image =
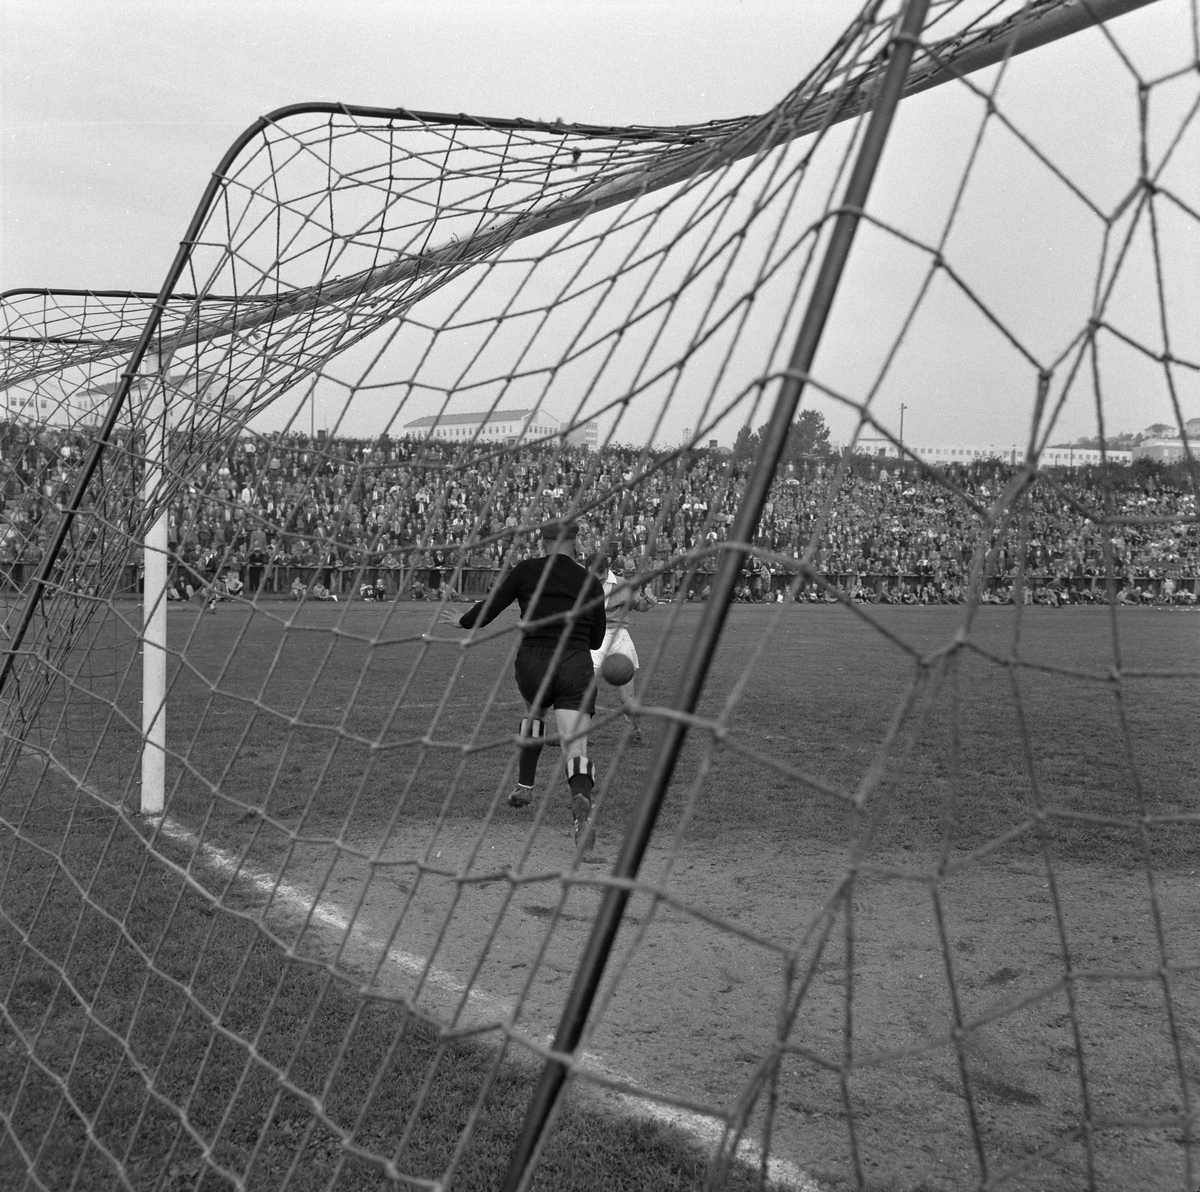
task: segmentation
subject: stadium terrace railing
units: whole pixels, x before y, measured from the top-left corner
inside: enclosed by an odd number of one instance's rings
[[[451,581],[456,599],[481,599],[502,574],[499,568],[466,568],[456,572],[433,567],[333,566],[283,563],[263,566],[260,583],[252,583],[251,568],[244,564],[237,573],[245,596],[288,598],[296,581],[306,590],[319,583],[340,598],[357,599],[364,584],[377,591],[381,578],[386,599],[437,600],[441,576]],[[881,600],[888,596],[899,603],[906,592],[920,601],[921,590],[937,587],[939,581],[929,574],[917,572],[819,572],[821,581],[801,580],[796,599],[818,601],[828,589]],[[1133,571],[1121,577],[1117,591],[1127,593],[1136,586],[1142,599],[1182,599],[1200,603],[1200,574]],[[1064,596],[1085,595],[1092,601],[1104,598],[1106,583],[1103,573],[1090,572],[1063,576],[1026,574],[1025,585],[1033,591],[1053,583]],[[648,582],[657,598],[673,600],[687,581],[687,601],[703,601],[712,573],[697,571],[689,581],[659,574]],[[37,561],[0,563],[0,596],[10,598],[23,592],[33,576]],[[790,590],[795,574],[774,572],[769,592],[753,589],[749,598],[755,602],[767,602]],[[142,579],[137,564],[127,565],[114,595],[128,599],[140,596]],[[171,579],[191,580],[197,593],[215,578],[178,564]],[[1011,588],[1014,574],[990,576],[984,583],[984,591],[991,594]],[[746,573],[746,585],[751,588],[754,577]]]

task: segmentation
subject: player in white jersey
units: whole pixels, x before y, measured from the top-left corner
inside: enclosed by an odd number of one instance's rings
[[[612,652],[629,657],[636,671],[639,667],[638,653],[626,626],[630,613],[636,607],[640,608],[632,585],[626,584],[623,577],[624,561],[615,556],[605,570],[602,581],[605,598],[606,632],[601,647],[590,651],[594,669],[598,675],[605,658]],[[634,694],[634,679],[616,688],[624,709],[624,717],[632,726],[631,740],[636,744],[643,742],[640,726],[628,709]]]

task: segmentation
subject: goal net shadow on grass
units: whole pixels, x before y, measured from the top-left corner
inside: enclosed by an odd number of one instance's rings
[[[1200,667],[1182,598],[1196,561],[1195,474],[1186,414],[1196,396],[1196,61],[1185,5],[1160,4],[1077,37],[1120,152],[1099,168],[1076,153],[1044,90],[1055,46],[1019,57],[1020,37],[1077,5],[933,6],[805,400],[853,413],[853,436],[891,454],[819,456],[795,436],[752,541],[729,537],[881,81],[896,11],[868,9],[782,104],[763,116],[681,129],[608,129],[311,105],[284,110],[247,131],[216,172],[160,308],[149,295],[26,291],[5,296],[7,408],[4,441],[7,574],[26,589],[82,470],[98,458],[37,603],[13,599],[8,616],[0,905],[7,1066],[0,1165],[31,1186],[317,1186],[385,1178],[418,1186],[494,1186],[506,1161],[665,726],[722,556],[746,552],[741,594],[783,596],[731,617],[579,1048],[567,1059],[575,1092],[538,1157],[537,1186],[608,1187],[652,1160],[682,1184],[819,1181],[824,1186],[1191,1186],[1196,957],[1188,936],[1195,779],[1185,762]],[[543,524],[576,520],[582,561],[660,602],[629,621],[642,658],[632,711],[648,744],[637,745],[614,692],[603,688],[588,750],[599,764],[597,857],[576,856],[557,741],[549,742],[529,809],[506,807],[516,772],[515,614],[467,635],[438,617],[536,548]],[[138,818],[143,634],[136,553],[163,512],[170,522],[166,816]],[[908,456],[888,412],[939,386],[1028,410],[1026,442],[935,462]],[[1107,451],[1116,392],[1134,385],[1185,448],[1177,469],[1047,468],[1042,460],[1080,410]],[[922,610],[875,603],[895,575],[897,602],[937,594],[954,603]],[[1128,607],[1147,559],[1158,608]],[[673,1144],[675,1127],[700,1133],[714,1160]],[[157,410],[166,405],[166,457],[149,456]],[[945,129],[934,169],[919,154],[932,126]],[[1049,608],[1085,588],[1094,608]],[[1132,22],[1163,27],[1151,53]],[[706,446],[742,426],[732,453]]]

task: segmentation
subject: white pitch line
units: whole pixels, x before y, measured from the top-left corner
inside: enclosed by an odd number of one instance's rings
[[[159,831],[169,838],[188,847],[194,855],[202,856],[208,865],[245,882],[275,902],[284,903],[307,918],[345,936],[352,928],[350,917],[337,908],[315,903],[313,893],[280,880],[266,871],[255,869],[227,850],[199,840],[189,829],[165,816],[160,820]],[[469,1003],[511,1022],[516,1007],[513,1002],[470,987],[449,973],[394,945],[388,948],[387,958],[406,971],[447,992],[460,996],[466,992]],[[638,1114],[684,1130],[711,1147],[720,1144],[724,1127],[710,1117],[627,1093],[617,1093],[619,1099]],[[768,1177],[777,1183],[790,1186],[796,1192],[824,1192],[820,1185],[801,1169],[786,1159],[768,1158]],[[617,1082],[631,1084],[635,1082],[605,1062],[601,1056],[585,1051],[581,1057],[586,1066]],[[748,1138],[738,1148],[739,1157],[754,1168],[761,1164],[761,1153]],[[384,944],[360,923],[351,932],[376,953]],[[552,1043],[553,1035],[546,1035],[546,1043]]]
[[[281,881],[265,871],[257,870],[242,862],[231,852],[209,843],[201,843],[195,835],[177,822],[164,817],[160,827],[161,833],[203,855],[209,865],[246,882],[275,902],[286,904],[309,919],[345,935],[351,932],[351,920],[343,911],[316,902],[310,892]],[[509,1019],[515,1007],[512,1003],[466,986],[447,972],[428,965],[426,961],[393,945],[387,952],[387,958],[405,971],[419,977],[425,975],[426,982],[455,995],[466,993],[472,1003]],[[353,935],[377,952],[384,945],[360,924],[353,928]]]

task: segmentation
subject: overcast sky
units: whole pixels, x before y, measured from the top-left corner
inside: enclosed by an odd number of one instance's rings
[[[0,0],[3,140],[0,144],[0,286],[157,289],[208,175],[230,141],[258,115],[291,102],[317,100],[602,123],[673,124],[762,111],[791,88],[858,8],[840,0],[390,0],[287,0]],[[984,163],[957,249],[975,284],[1049,360],[1092,293],[1099,242],[1096,221],[1051,194],[1027,152],[1006,148]],[[1101,204],[1112,205],[1136,174],[1133,78],[1098,33],[1088,33],[1015,61],[1001,98],[1033,139]],[[906,400],[906,438],[969,442],[1023,441],[1032,392],[1000,358],[976,352],[967,372],[943,365],[964,340],[996,335],[948,295],[929,302],[921,342],[924,362],[899,368],[879,407],[894,424]],[[875,195],[879,213],[920,222],[946,200],[978,122],[978,105],[946,88],[904,106]],[[912,280],[884,251],[872,257],[861,244],[821,358],[830,381],[861,386],[887,346],[862,330],[887,321],[882,305],[901,309]],[[1151,76],[1189,61],[1186,0],[1161,1],[1110,26],[1136,64]],[[1185,220],[1169,250],[1176,352],[1200,358],[1200,236]],[[1109,429],[1135,429],[1169,415],[1162,380],[1119,353],[1113,358]],[[1124,303],[1139,338],[1155,336],[1152,272],[1144,263]],[[1200,208],[1200,133],[1192,122],[1173,176]],[[1194,79],[1164,90],[1155,111],[1171,131],[1196,88]],[[1063,438],[1091,432],[1095,419],[1083,400],[1062,421]],[[1200,414],[1200,390],[1190,374],[1179,381],[1185,417]],[[823,406],[837,432],[847,420],[831,406]],[[1068,311],[1060,327],[1044,311]]]

